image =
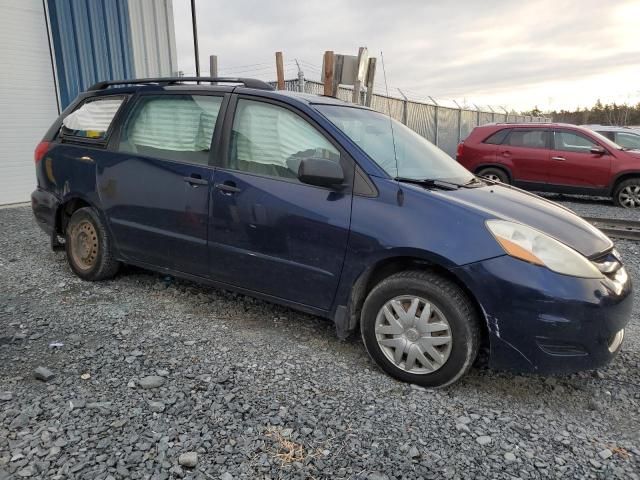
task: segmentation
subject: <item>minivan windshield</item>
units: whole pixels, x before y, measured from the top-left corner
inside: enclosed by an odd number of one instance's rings
[[[361,148],[364,152],[393,178],[401,178],[419,180],[437,180],[460,184],[467,184],[473,181],[474,177],[471,173],[444,152],[427,140],[402,124],[381,113],[366,109],[339,105],[315,105],[317,109]],[[391,126],[393,124],[393,137]]]

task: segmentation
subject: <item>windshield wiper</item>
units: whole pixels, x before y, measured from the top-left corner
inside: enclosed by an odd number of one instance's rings
[[[418,179],[402,177],[395,177],[394,180],[405,183],[409,183],[447,190],[456,190],[466,185],[463,185],[438,179]]]

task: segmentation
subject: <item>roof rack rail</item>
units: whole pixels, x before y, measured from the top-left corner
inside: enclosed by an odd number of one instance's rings
[[[105,89],[110,86],[119,85],[133,85],[156,84],[163,86],[186,82],[224,83],[239,83],[244,85],[244,87],[265,90],[274,90],[275,88],[269,84],[260,80],[248,78],[216,77],[161,77],[157,78],[148,78],[128,80],[115,80],[98,82],[89,87],[87,91],[96,91]]]

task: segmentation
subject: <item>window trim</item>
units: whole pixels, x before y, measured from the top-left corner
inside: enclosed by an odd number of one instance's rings
[[[62,143],[67,143],[89,145],[104,148],[108,145],[113,132],[117,129],[121,122],[119,122],[121,115],[132,96],[131,94],[116,94],[112,95],[106,95],[92,96],[87,98],[82,101],[70,112],[61,120],[58,136]],[[77,111],[85,105],[92,102],[97,101],[114,99],[121,98],[122,102],[112,119],[108,129],[103,138],[95,139],[67,134],[64,133],[64,120],[69,115]]]
[[[284,182],[331,191],[335,191],[335,188],[317,186],[304,183],[295,178],[289,178],[269,175],[232,168],[229,165],[229,153],[231,146],[231,137],[238,104],[240,100],[245,100],[269,104],[278,107],[283,108],[302,118],[334,147],[340,154],[340,161],[345,177],[343,193],[352,193],[355,171],[357,164],[344,148],[316,121],[303,111],[290,104],[273,99],[269,97],[256,96],[240,93],[242,94],[231,94],[222,130],[222,137],[216,157],[215,167],[221,170]]]
[[[552,138],[550,141],[551,134],[551,129],[547,128],[523,127],[513,127],[504,139],[500,145],[505,147],[516,148],[532,149],[539,150],[550,150],[553,145],[549,143],[554,141]],[[547,134],[544,147],[529,146],[521,145],[511,145],[507,142],[511,137],[512,134],[517,131],[536,131],[539,130]]]
[[[552,150],[560,152],[570,153],[575,154],[582,154],[593,155],[588,151],[582,152],[571,150],[563,150],[556,147],[556,134],[561,133],[570,133],[584,138],[591,142],[595,145],[600,147],[604,149],[605,151],[604,155],[610,155],[610,150],[595,139],[581,132],[569,129],[557,128],[553,128],[553,137]]]
[[[108,146],[109,151],[121,155],[129,155],[151,160],[172,162],[178,164],[202,167],[213,167],[215,162],[215,158],[220,145],[220,137],[227,108],[229,101],[230,94],[226,92],[194,90],[176,91],[157,91],[146,91],[138,92],[133,99],[130,100],[127,110],[122,113],[122,121],[119,122],[117,130]],[[128,123],[131,119],[136,110],[136,108],[144,98],[151,96],[183,96],[185,95],[192,95],[221,97],[222,101],[216,120],[209,150],[208,160],[206,164],[200,163],[190,162],[178,159],[173,159],[161,158],[136,152],[127,152],[119,150],[123,134]]]

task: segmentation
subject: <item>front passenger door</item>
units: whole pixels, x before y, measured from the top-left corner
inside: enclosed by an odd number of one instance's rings
[[[347,244],[351,214],[351,200],[354,162],[306,116],[284,104],[268,100],[239,97],[238,102],[231,102],[228,121],[232,122],[225,141],[228,147],[221,166],[216,169],[209,232],[210,275],[216,280],[278,298],[324,310],[331,307],[340,276]],[[303,157],[320,157],[341,163],[345,176],[345,183],[339,190],[302,184],[297,177],[298,164]]]
[[[554,144],[551,157],[550,183],[560,186],[564,186],[566,191],[577,188],[582,189],[598,189],[607,187],[610,178],[611,154],[595,154],[590,152],[593,147],[603,147],[594,140],[579,132],[563,129],[554,129]]]

